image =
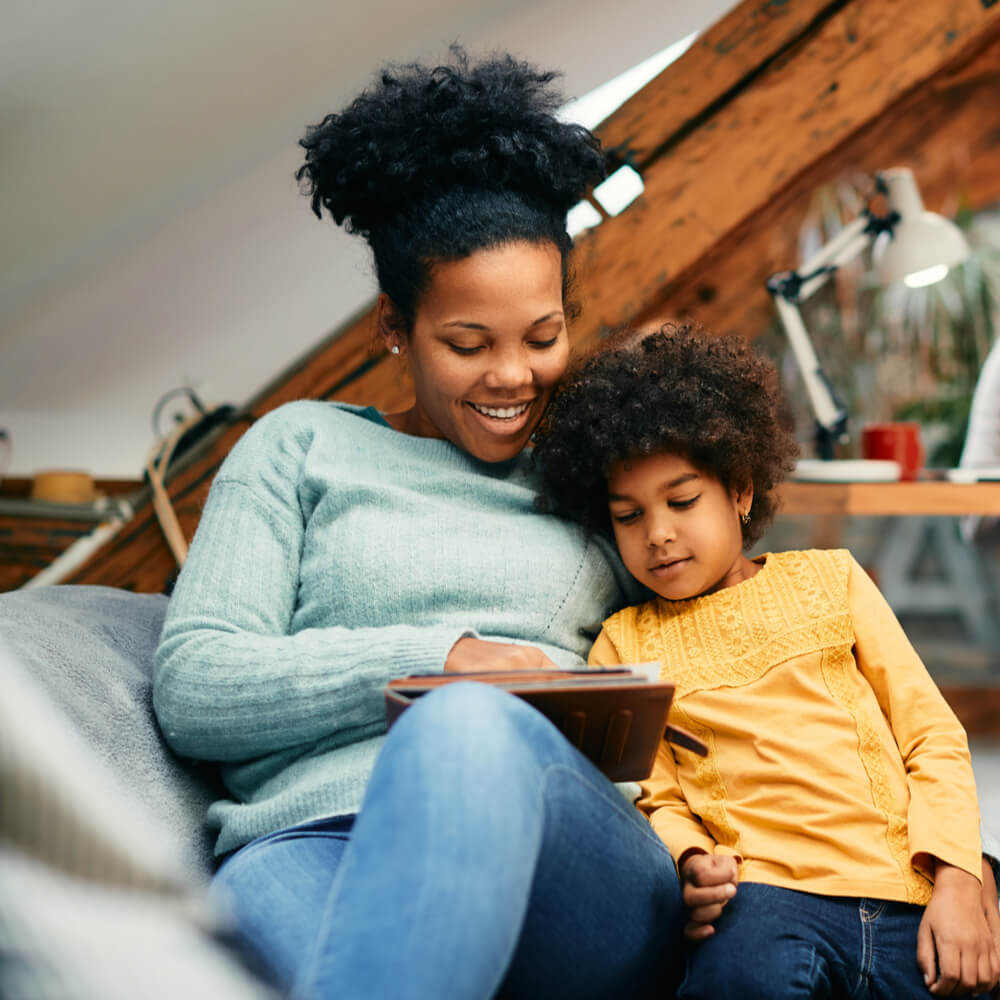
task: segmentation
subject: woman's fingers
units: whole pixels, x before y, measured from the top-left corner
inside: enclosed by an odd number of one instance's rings
[[[456,642],[449,653],[444,668],[446,672],[474,672],[496,670],[552,669],[559,669],[557,665],[538,648],[534,646],[483,640],[472,637],[463,637]]]

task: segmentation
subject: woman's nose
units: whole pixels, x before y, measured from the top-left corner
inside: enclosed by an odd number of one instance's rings
[[[491,359],[492,363],[485,377],[486,384],[491,388],[515,388],[530,384],[533,380],[533,374],[528,358],[520,351],[510,351],[497,354]]]

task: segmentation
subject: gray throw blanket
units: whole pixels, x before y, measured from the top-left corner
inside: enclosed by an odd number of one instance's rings
[[[86,1000],[165,1000],[179,996],[258,1000],[274,996],[225,939],[232,929],[219,900],[202,891],[212,868],[203,821],[206,805],[217,793],[209,771],[178,761],[162,743],[150,706],[150,669],[167,599],[93,587],[53,587],[0,595],[0,996],[30,1000],[71,996]]]
[[[111,588],[60,586],[0,594],[0,636],[55,706],[70,720],[75,731],[97,758],[106,763],[127,795],[141,803],[176,844],[190,875],[204,883],[212,871],[211,842],[204,828],[204,815],[211,800],[220,797],[213,768],[179,760],[164,744],[151,707],[151,668],[168,600],[163,595],[139,595]],[[67,771],[71,773],[72,761],[66,762]]]

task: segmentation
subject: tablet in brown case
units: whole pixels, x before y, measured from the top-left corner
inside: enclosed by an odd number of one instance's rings
[[[386,716],[389,727],[416,698],[448,683],[475,681],[500,687],[524,700],[551,720],[566,738],[613,781],[643,780],[650,774],[663,737],[702,756],[708,753],[703,743],[684,731],[666,723],[675,687],[672,683],[648,681],[644,675],[625,668],[605,670],[545,670],[417,675],[392,680],[385,686]]]

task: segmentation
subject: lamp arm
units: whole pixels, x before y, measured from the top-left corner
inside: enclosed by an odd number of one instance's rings
[[[821,458],[832,459],[834,442],[846,440],[847,424],[847,409],[837,395],[817,356],[798,305],[817,291],[838,268],[862,252],[872,241],[870,217],[866,211],[846,226],[796,271],[779,273],[772,276],[767,286],[774,299],[777,311],[800,372],[817,424],[817,445]]]
[[[844,228],[808,260],[799,267],[796,273],[802,276],[799,292],[796,297],[799,302],[805,301],[821,287],[836,270],[862,253],[872,243],[870,215],[864,213]]]
[[[827,376],[821,366],[799,310],[796,306],[780,295],[775,297],[775,304],[787,338],[800,372],[813,413],[819,425],[827,431],[839,438],[846,430],[846,409],[837,397]]]

